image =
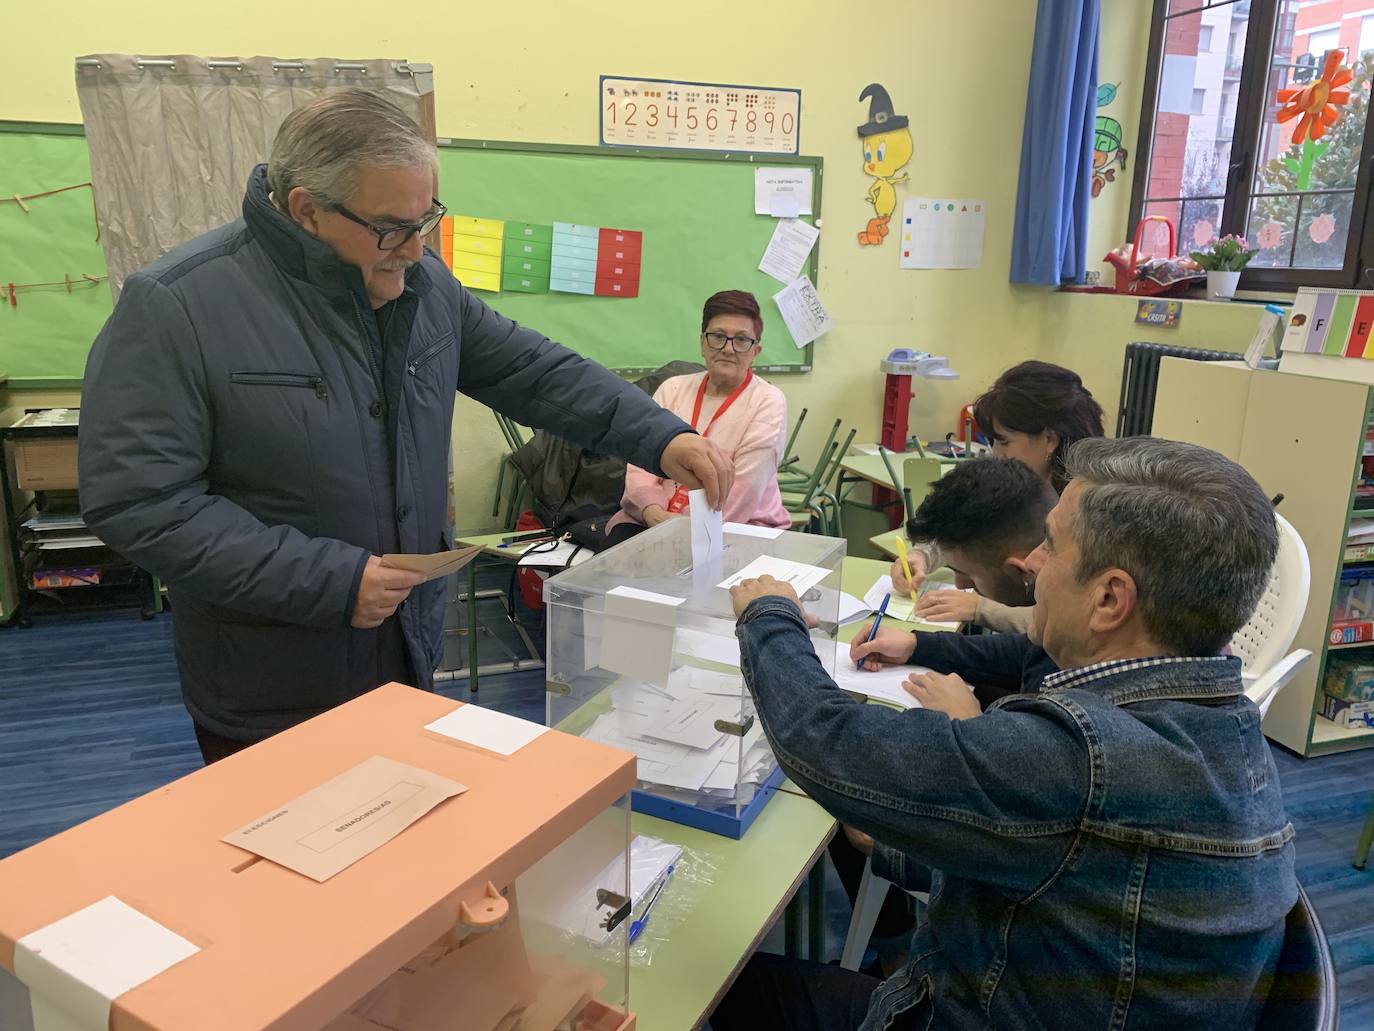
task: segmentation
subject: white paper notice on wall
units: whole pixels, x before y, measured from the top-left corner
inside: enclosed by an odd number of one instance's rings
[[[795,218],[785,218],[778,221],[773,234],[758,267],[762,271],[783,283],[790,283],[801,275],[807,259],[819,235],[819,230],[807,223]]]
[[[29,987],[36,1029],[55,1028],[106,1029],[109,1025],[111,1001],[199,951],[198,947],[115,897],[109,896],[17,940],[15,952],[15,975]]]
[[[986,203],[980,200],[924,197],[913,197],[904,201],[899,254],[900,266],[905,269],[975,269],[981,267]]]
[[[799,214],[812,215],[813,170],[809,168],[760,167],[756,169],[755,192],[755,213],[780,217],[795,217]]]
[[[773,297],[796,346],[802,348],[833,328],[833,323],[809,278],[802,275]]]
[[[601,668],[659,687],[666,687],[671,672],[673,643],[677,618],[677,608],[685,600],[626,586],[619,586],[606,592],[600,662]]]

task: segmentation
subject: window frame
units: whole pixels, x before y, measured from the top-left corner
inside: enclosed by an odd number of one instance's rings
[[[1222,216],[1216,234],[1246,236],[1255,158],[1264,126],[1271,57],[1283,0],[1252,0],[1237,92],[1235,127],[1222,202]],[[1240,289],[1291,292],[1302,286],[1348,288],[1374,288],[1374,207],[1371,203],[1371,179],[1374,175],[1374,102],[1370,102],[1351,210],[1344,263],[1341,269],[1246,267],[1240,278]],[[1126,238],[1132,239],[1145,207],[1153,143],[1169,0],[1154,0],[1150,31]],[[1209,0],[1195,0],[1199,10],[1207,8]]]

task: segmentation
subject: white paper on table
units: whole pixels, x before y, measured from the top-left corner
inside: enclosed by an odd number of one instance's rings
[[[619,585],[606,593],[599,665],[603,668],[653,685],[666,686],[670,673],[677,609],[684,599]]]
[[[811,168],[777,167],[757,167],[755,174],[755,214],[776,215],[788,213],[793,217],[798,214],[812,214],[813,172]]]
[[[552,549],[547,548],[547,542],[541,542],[545,550],[535,550],[540,544],[529,545],[518,561],[519,566],[561,569],[578,565],[591,559],[594,553],[585,547],[581,547],[569,541],[561,541]]]
[[[758,267],[762,271],[784,284],[790,284],[800,276],[820,231],[813,226],[796,218],[785,218],[778,221]]]
[[[457,709],[426,725],[425,730],[508,757],[546,732],[548,727],[474,704],[463,704]]]
[[[825,568],[766,555],[756,558],[736,573],[719,584],[719,588],[728,589],[745,580],[768,575],[780,581],[789,583],[800,597],[828,576],[830,571]]]
[[[106,1028],[109,1024],[111,1002],[116,998],[199,951],[198,947],[112,895],[17,939],[14,956],[15,977],[29,987],[36,1027]]]
[[[924,197],[911,197],[904,201],[899,254],[900,267],[907,269],[975,269],[981,267],[986,203],[980,200]]]
[[[833,322],[808,277],[802,275],[772,297],[775,302],[796,346],[802,348],[833,328]]]
[[[662,714],[643,732],[643,736],[686,746],[695,749],[712,749],[724,739],[725,734],[714,726],[717,719],[731,717],[731,700],[707,696],[674,704],[667,712]],[[733,701],[733,719],[738,719],[738,701]]]
[[[721,511],[710,507],[703,489],[688,491],[692,561],[694,570],[700,569],[704,570],[718,563],[723,553],[723,524]]]
[[[725,522],[722,529],[727,533],[766,539],[775,539],[784,532],[784,528],[759,526],[751,524],[732,522]]]
[[[813,640],[817,654],[823,663],[829,657],[833,662],[833,679],[841,689],[854,693],[895,703],[903,708],[919,708],[921,704],[900,685],[913,673],[928,672],[927,668],[910,665],[885,666],[879,671],[860,671],[850,659],[848,644],[841,642]]]

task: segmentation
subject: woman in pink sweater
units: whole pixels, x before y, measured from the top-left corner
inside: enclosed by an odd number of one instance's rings
[[[717,445],[735,464],[735,481],[723,507],[724,520],[774,527],[790,527],[790,517],[782,503],[776,476],[785,442],[787,401],[781,391],[752,372],[752,366],[759,353],[763,324],[756,297],[745,291],[722,291],[708,299],[703,309],[701,351],[708,372],[674,377],[664,381],[654,395],[654,400],[686,421]],[[631,464],[628,468],[621,510],[607,522],[607,535],[614,543],[674,516],[687,513],[686,488]]]

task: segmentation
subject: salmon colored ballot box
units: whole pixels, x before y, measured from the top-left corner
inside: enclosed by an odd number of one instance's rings
[[[628,1011],[629,791],[637,781],[634,754],[397,684],[388,684],[270,739],[0,861],[0,1028],[73,1031],[310,1031],[428,1031],[432,1029],[632,1031],[635,1019]],[[288,868],[298,852],[310,875]],[[272,859],[229,842],[246,839]]]

